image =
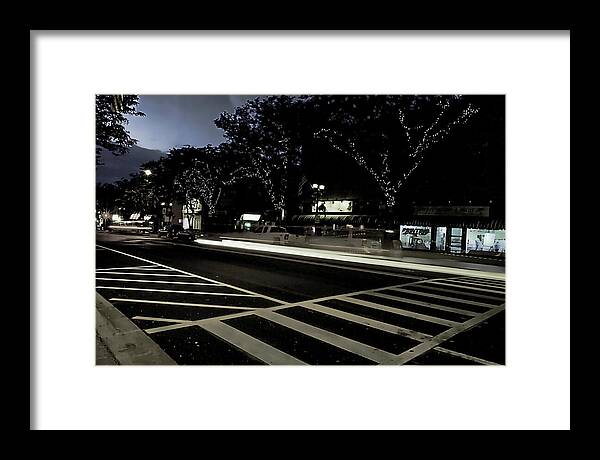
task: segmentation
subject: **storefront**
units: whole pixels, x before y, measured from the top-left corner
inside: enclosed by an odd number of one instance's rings
[[[402,248],[420,250],[462,254],[504,256],[506,251],[506,232],[503,218],[491,218],[488,206],[416,206],[413,217],[403,220],[400,226],[400,242]]]
[[[505,253],[506,249],[506,233],[505,229],[499,230],[483,229],[475,228],[469,228],[467,231],[467,241],[465,251],[467,253],[474,253],[478,252],[491,253]]]
[[[408,249],[429,250],[431,249],[432,233],[432,227],[420,226],[400,225],[400,238],[401,246]]]

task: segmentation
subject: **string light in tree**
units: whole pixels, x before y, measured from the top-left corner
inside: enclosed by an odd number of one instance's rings
[[[344,139],[342,134],[332,129],[321,129],[315,133],[315,137],[327,140],[334,149],[352,157],[356,163],[367,171],[373,178],[378,185],[385,198],[388,208],[393,207],[399,191],[406,181],[422,163],[425,153],[442,140],[456,127],[466,124],[469,119],[479,111],[474,105],[470,104],[455,118],[448,116],[451,108],[463,99],[461,95],[439,96],[435,98],[435,105],[438,109],[435,119],[426,127],[422,123],[409,126],[406,109],[401,108],[397,109],[398,121],[405,135],[407,142],[406,152],[409,163],[403,172],[393,171],[388,150],[384,147],[373,156],[373,152],[361,151],[357,146],[358,139]],[[417,100],[413,98],[409,105],[409,109],[415,109]],[[386,98],[384,103],[388,106],[393,106],[394,104],[391,98]],[[381,112],[375,108],[373,112],[376,116],[380,116]],[[386,132],[381,132],[381,138],[386,140]],[[392,180],[393,175],[399,175],[398,180]],[[352,119],[352,115],[344,117],[346,120]]]

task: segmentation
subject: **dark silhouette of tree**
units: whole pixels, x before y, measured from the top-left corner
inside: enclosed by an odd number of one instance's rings
[[[316,110],[329,115],[325,126],[315,131],[315,137],[326,141],[329,146],[349,156],[370,175],[385,198],[386,205],[389,211],[395,206],[399,192],[433,146],[439,143],[455,129],[465,124],[479,110],[473,105],[457,94],[450,96],[317,96],[310,99]]]
[[[100,155],[103,148],[111,152],[115,155],[122,155],[128,152],[130,147],[137,143],[136,139],[131,138],[130,134],[125,127],[129,122],[125,115],[140,116],[146,115],[136,109],[140,98],[136,95],[96,95],[96,164],[101,165]]]
[[[247,174],[259,180],[263,186],[274,208],[279,211],[285,209],[291,171],[301,165],[302,145],[300,140],[303,105],[304,98],[291,96],[273,96],[264,98],[258,98],[248,101],[242,106],[235,109],[232,113],[224,112],[215,121],[215,125],[223,130],[229,144],[230,151],[236,153],[238,158],[243,158],[242,162],[247,165]]]
[[[209,216],[214,214],[224,188],[233,184],[245,177],[250,176],[250,168],[244,164],[239,154],[227,143],[216,146],[208,145],[204,147],[197,147],[187,146],[171,149],[165,162],[172,174],[175,194],[181,199],[188,209],[196,210],[196,203],[199,202],[206,207]]]

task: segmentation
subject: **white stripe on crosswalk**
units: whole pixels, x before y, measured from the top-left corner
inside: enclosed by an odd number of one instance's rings
[[[130,268],[134,268],[137,270],[145,272],[161,271],[162,272],[166,271],[169,272],[173,272],[173,270],[168,269],[164,268],[156,267],[158,268],[144,267],[132,267]],[[100,271],[101,269],[97,270]]]
[[[254,314],[288,328],[347,351],[380,364],[386,364],[396,358],[396,355],[336,334],[271,311],[261,310],[257,310]]]
[[[465,278],[447,278],[444,280],[458,281],[474,285],[488,286],[491,287],[505,288],[505,282],[499,282],[488,280],[475,279]]]
[[[96,280],[119,281],[131,282],[138,283],[154,283],[163,284],[186,285],[210,286],[221,287],[225,287],[215,283],[205,283],[187,282],[175,281],[153,280],[134,279],[126,278],[112,278],[96,277]]]
[[[173,277],[180,277],[189,278],[194,277],[190,275],[172,274],[151,273],[129,272],[97,272],[97,274],[110,275],[127,275],[146,276],[150,276]]]
[[[361,316],[314,303],[303,303],[301,306],[308,309],[325,314],[338,318],[360,324],[390,333],[403,336],[420,341],[425,341],[432,337],[430,335],[418,332],[405,328]]]
[[[369,293],[372,296],[384,298],[389,300],[398,301],[439,310],[468,316],[476,316],[478,313],[453,307],[449,307],[445,306],[417,300],[410,299],[399,296],[394,296],[382,293],[377,292]]]
[[[206,308],[230,309],[233,310],[254,310],[254,307],[250,307],[234,306],[224,305],[204,304],[192,303],[178,302],[162,301],[143,299],[117,298],[110,298],[109,301],[127,302],[134,303],[146,303],[166,305],[181,306],[186,306]]]
[[[480,358],[470,355],[458,352],[445,348],[439,346],[434,348],[434,350],[450,355],[455,356],[481,364],[488,365],[500,365],[497,363],[493,362]]]
[[[430,293],[426,293],[418,291],[414,291],[409,289],[405,289],[393,287],[392,290],[418,296],[451,301],[473,305],[480,306],[488,308],[493,308],[498,306],[498,305],[458,298]]]
[[[96,286],[96,289],[125,290],[132,291],[157,292],[162,293],[175,293],[184,294],[203,295],[207,295],[241,297],[257,297],[253,294],[222,293],[213,292],[191,291],[170,290],[162,289],[158,289],[138,288],[130,287],[108,286]]]
[[[449,289],[444,287],[436,286],[432,286],[427,283],[425,283],[419,286],[421,286],[428,289],[440,292],[444,292],[452,294],[459,294],[472,297],[496,301],[500,301],[500,302],[504,300],[504,296],[492,296],[479,293],[467,292],[463,290],[456,289]],[[419,290],[418,292],[429,293],[428,291],[423,291]]]
[[[108,271],[115,270],[134,269],[143,269],[141,270],[151,267],[149,266],[128,266],[124,267],[120,267],[104,268],[97,268],[96,271]]]
[[[459,324],[458,322],[435,317],[406,310],[400,308],[392,307],[352,297],[340,297],[340,300],[346,301],[367,307],[401,315],[449,327],[453,327]]]
[[[505,292],[503,288],[476,287],[471,285],[466,284],[462,284],[458,281],[455,280],[449,281],[434,280],[436,281],[429,281],[428,284],[435,284],[452,287],[463,289],[473,290],[477,291],[495,293],[502,296]]]
[[[201,323],[199,327],[205,330],[241,350],[247,354],[252,356],[267,364],[276,365],[304,365],[306,363],[278,349],[255,338],[243,332],[220,321]]]
[[[192,321],[188,320],[183,320],[166,318],[156,317],[139,316],[135,316],[131,319],[136,320],[154,321],[156,322],[177,323],[188,323]]]
[[[473,318],[466,322],[441,333],[434,337],[430,341],[422,343],[398,355],[395,360],[395,364],[402,365],[423,354],[460,333],[469,329],[479,324],[504,310],[502,306],[501,308],[494,308]]]

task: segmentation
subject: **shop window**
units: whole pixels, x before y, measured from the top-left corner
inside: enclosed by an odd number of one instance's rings
[[[446,227],[437,227],[436,236],[436,247],[438,251],[445,251],[446,239]]]
[[[415,226],[400,226],[400,240],[403,248],[407,249],[430,250],[431,244],[431,227]]]
[[[476,251],[502,253],[505,253],[505,230],[470,229],[467,229],[467,243],[466,252]]]
[[[453,228],[451,229],[450,252],[455,253],[461,253],[462,251],[462,228]]]

